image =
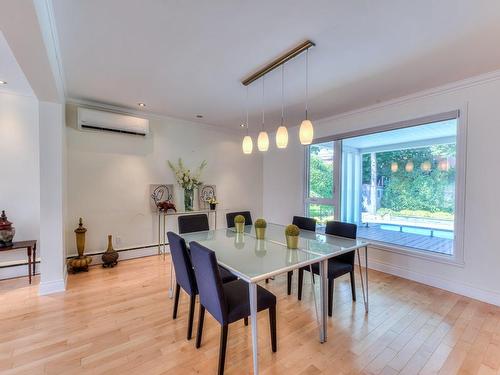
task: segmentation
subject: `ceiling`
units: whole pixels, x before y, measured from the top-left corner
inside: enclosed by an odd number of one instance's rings
[[[2,32],[0,30],[0,80],[8,82],[4,85],[0,83],[0,92],[30,96],[35,96],[29,83],[12,52]]]
[[[218,0],[204,2],[184,0],[53,0],[54,12],[67,97],[72,99],[99,102],[137,109],[137,102],[147,103],[145,111],[237,129],[243,120],[245,101],[245,90],[240,80],[301,41],[309,38],[318,45],[310,50],[310,117],[314,120],[348,111],[500,68],[500,49],[497,44],[500,33],[500,2],[496,0],[429,0],[413,1],[387,0],[371,1],[319,0],[311,1],[295,0],[251,1]],[[296,125],[302,120],[304,109],[304,60],[303,55],[286,65],[285,76],[286,117],[288,125]],[[275,128],[281,114],[280,73],[276,71],[267,76],[265,93],[266,127]],[[260,126],[262,89],[260,80],[249,88],[251,128],[255,130]],[[197,119],[196,114],[202,114],[204,119]]]
[[[429,141],[429,144],[436,144],[433,142],[440,142],[444,139],[448,140],[456,137],[457,131],[457,119],[441,121],[423,125],[415,126],[388,131],[359,136],[342,140],[342,145],[359,149],[380,148],[388,146],[415,143],[422,146],[422,141]]]

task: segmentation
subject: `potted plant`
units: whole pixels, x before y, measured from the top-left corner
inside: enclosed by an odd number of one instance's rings
[[[209,203],[210,209],[210,210],[214,210],[216,209],[216,205],[220,203],[216,200],[216,197],[211,197],[207,202]]]
[[[265,231],[267,226],[267,222],[263,219],[262,220],[261,218],[256,220],[254,225],[255,225],[256,238],[260,240],[265,238]]]
[[[179,158],[177,166],[168,160],[168,164],[175,175],[176,180],[179,185],[184,189],[184,205],[185,211],[193,211],[194,193],[194,189],[202,185],[200,178],[201,174],[207,163],[206,161],[203,161],[194,173],[190,170],[186,168],[183,163],[181,158]]]
[[[297,249],[298,247],[298,242],[300,231],[299,227],[293,224],[291,224],[286,227],[285,232],[287,247],[290,249]]]
[[[235,228],[237,233],[243,233],[244,231],[245,221],[245,217],[242,215],[237,215],[234,219]]]

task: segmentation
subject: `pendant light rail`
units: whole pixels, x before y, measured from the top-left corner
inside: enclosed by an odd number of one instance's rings
[[[242,80],[241,83],[245,86],[247,86],[265,75],[270,72],[286,63],[288,61],[296,57],[302,53],[315,45],[315,43],[309,40],[303,42],[274,60],[270,63],[255,73]]]

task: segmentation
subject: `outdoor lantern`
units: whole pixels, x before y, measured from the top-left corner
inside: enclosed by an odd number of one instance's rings
[[[431,169],[431,165],[430,161],[424,161],[421,165],[421,170],[424,172],[429,172]]]

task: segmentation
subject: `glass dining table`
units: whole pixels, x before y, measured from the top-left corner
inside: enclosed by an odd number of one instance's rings
[[[300,231],[298,249],[288,249],[286,245],[285,226],[277,224],[268,223],[264,240],[260,240],[256,238],[254,226],[246,225],[243,233],[237,233],[234,228],[226,229],[218,229],[206,231],[181,234],[188,246],[190,242],[195,241],[212,250],[216,253],[218,263],[229,270],[241,279],[248,283],[250,304],[254,374],[258,374],[258,340],[257,317],[257,283],[280,274],[314,264],[319,263],[320,267],[319,320],[320,342],[327,342],[327,289],[328,259],[352,251],[357,250],[365,308],[368,312],[368,279],[367,266],[365,270],[365,277],[363,277],[359,250],[365,248],[365,262],[367,262],[367,256],[368,242],[362,240],[350,239],[306,231]]]

